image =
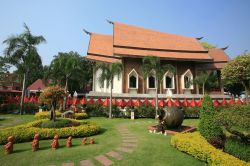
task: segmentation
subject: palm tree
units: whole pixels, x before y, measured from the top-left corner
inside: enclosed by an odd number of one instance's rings
[[[58,53],[57,57],[56,55],[55,57],[51,63],[49,70],[49,74],[57,81],[60,81],[60,85],[64,85],[65,95],[68,91],[68,88],[69,80],[73,78],[74,77],[81,77],[83,76],[79,76],[79,73],[85,73],[82,71],[81,64],[81,58],[79,54],[71,51],[72,52],[66,53]],[[63,110],[65,110],[66,104],[66,97],[64,97]]]
[[[20,114],[23,114],[23,109],[24,95],[26,87],[26,81],[27,75],[31,72],[32,66],[35,66],[34,62],[40,61],[42,59],[41,58],[38,53],[37,50],[36,46],[44,42],[46,42],[45,38],[42,36],[34,36],[32,35],[30,30],[26,24],[24,24],[24,29],[26,30],[22,33],[18,35],[13,35],[3,41],[4,44],[8,44],[4,51],[5,56],[12,65],[16,66],[17,69],[22,72],[23,76],[22,96],[21,101],[20,108],[21,106]]]
[[[148,77],[150,75],[154,75],[155,77],[156,86],[156,91],[155,95],[156,101],[155,110],[156,108],[156,118],[158,115],[158,88],[159,90],[158,84],[160,81],[160,85],[163,79],[164,74],[168,71],[174,74],[175,73],[175,69],[173,65],[169,64],[162,65],[159,57],[151,56],[146,56],[148,57],[144,57],[143,60],[142,69],[143,77],[147,76]]]
[[[205,71],[201,71],[201,73],[200,71],[194,80],[194,83],[199,84],[197,85],[202,86],[202,93],[204,97],[205,94],[205,85],[209,78],[209,74],[210,76],[209,72]]]
[[[116,75],[117,75],[119,80],[120,76],[120,75],[122,71],[122,64],[120,62],[116,62],[116,63],[109,64],[105,63],[100,63],[96,64],[96,70],[100,69],[102,71],[98,79],[101,85],[104,85],[104,81],[106,80],[106,88],[109,88],[110,85],[110,96],[109,113],[109,118],[112,118],[112,94],[113,84],[113,80]]]

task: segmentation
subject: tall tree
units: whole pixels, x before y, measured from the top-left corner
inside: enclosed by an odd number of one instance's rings
[[[67,53],[63,53],[61,52],[56,55],[52,61],[49,68],[49,72],[47,72],[47,78],[50,78],[61,85],[62,86],[64,86],[65,92],[66,93],[70,90],[76,90],[81,89],[80,86],[82,86],[82,82],[88,82],[88,79],[90,79],[92,73],[91,71],[92,67],[90,62],[83,58],[76,52],[70,51],[72,52]],[[63,109],[65,109],[66,98],[65,96]]]
[[[26,24],[24,24],[24,32],[18,35],[11,35],[10,37],[3,41],[3,43],[7,45],[7,46],[4,51],[4,55],[12,65],[16,66],[16,67],[23,75],[23,85],[22,90],[21,107],[20,114],[23,114],[23,109],[24,95],[26,88],[26,79],[28,74],[33,72],[31,69],[36,66],[36,62],[41,60],[40,55],[38,54],[36,46],[44,42],[46,42],[45,38],[42,36],[33,36],[30,30]]]
[[[250,53],[245,53],[242,55],[240,55],[233,59],[229,61],[222,71],[222,77],[224,80],[228,80],[232,82],[233,83],[240,83],[244,86],[246,93],[246,101],[249,102],[248,93],[249,95],[250,85]]]
[[[175,67],[173,65],[169,64],[161,64],[160,58],[158,57],[152,56],[148,56],[143,58],[142,71],[144,76],[148,76],[147,77],[151,75],[155,76],[156,87],[156,91],[155,95],[156,101],[155,108],[156,106],[156,118],[158,115],[158,97],[159,81],[161,85],[161,83],[163,79],[164,74],[168,71],[174,74],[175,72]]]
[[[109,88],[110,85],[110,96],[109,113],[109,118],[112,118],[112,99],[113,81],[114,77],[117,76],[119,80],[122,69],[122,64],[120,62],[116,62],[116,63],[109,64],[105,63],[100,63],[96,64],[96,70],[100,69],[102,71],[98,79],[100,83],[100,84],[104,85],[105,79],[106,81],[106,88]]]

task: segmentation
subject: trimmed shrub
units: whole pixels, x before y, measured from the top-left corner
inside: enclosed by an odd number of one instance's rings
[[[245,143],[240,140],[236,138],[230,138],[226,140],[225,144],[224,151],[236,157],[241,159],[242,160],[249,162],[250,162],[250,145],[246,143]]]
[[[119,107],[115,106],[112,106],[112,117],[117,118],[124,117],[125,116],[123,112],[124,111],[121,111]],[[106,117],[108,117],[109,113],[109,105],[108,107],[104,107],[103,110]]]
[[[20,104],[18,103],[10,103],[8,104],[2,104],[1,107],[0,112],[3,113],[18,113],[20,109]],[[38,112],[39,109],[38,104],[34,103],[24,103],[24,110],[25,114],[33,114],[37,112]]]
[[[197,132],[193,133],[181,134],[176,135],[171,138],[171,145],[181,151],[189,154],[202,161],[206,162],[210,165],[217,166],[226,166],[230,165],[239,166],[250,166],[250,163],[248,163],[228,154],[222,151],[217,149],[211,145]]]
[[[227,107],[222,109],[220,113],[218,114],[217,119],[218,125],[222,126],[222,128],[231,134],[236,135],[242,139],[242,141],[248,142],[246,141],[249,140],[250,140],[250,105],[232,105],[234,106]]]
[[[199,118],[200,111],[201,107],[184,107],[183,113],[184,111],[184,117],[187,118]]]
[[[66,127],[79,126],[80,124],[80,122],[75,121],[75,122],[70,119],[56,119],[56,121],[55,122],[51,120],[47,120],[49,119],[42,121],[41,125],[39,126],[42,128],[61,128]]]
[[[86,112],[89,116],[94,117],[101,117],[106,116],[106,114],[103,107],[101,105],[97,104],[92,104],[94,105],[88,104],[85,109],[86,109]]]
[[[23,125],[19,125],[14,127],[4,128],[6,129],[0,129],[0,144],[4,144],[7,142],[7,138],[10,136],[14,136],[15,138],[14,143],[31,141],[36,133],[40,133],[41,139],[49,139],[53,138],[55,134],[58,134],[60,138],[67,138],[68,136],[77,137],[86,137],[94,135],[99,133],[100,131],[100,126],[93,124],[92,124],[85,122],[78,122],[82,125],[77,126],[60,128],[41,128],[36,126],[40,126],[42,122],[47,120],[36,120],[38,121],[31,122]],[[73,120],[71,121],[75,121],[77,120]]]
[[[88,117],[89,116],[85,113],[75,113],[74,116],[75,119],[79,120],[83,119],[87,119]]]
[[[155,107],[148,105],[143,105],[139,107],[136,107],[133,109],[134,111],[135,118],[155,118]],[[127,117],[130,117],[131,113],[131,108],[126,108],[126,113]]]
[[[42,111],[44,112],[39,112],[35,114],[35,118],[39,120],[40,119],[48,119],[50,115],[50,112],[48,111]],[[58,118],[62,116],[62,113],[58,111],[56,111],[56,117]]]
[[[216,116],[216,110],[214,109],[212,100],[209,95],[205,95],[203,99],[202,108],[200,112],[200,116],[199,129],[201,135],[206,138],[208,142],[209,142],[215,146],[220,148],[223,147],[223,132],[221,128],[217,125]]]

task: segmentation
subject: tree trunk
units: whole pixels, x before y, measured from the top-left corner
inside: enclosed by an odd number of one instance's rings
[[[205,83],[203,83],[202,86],[202,91],[204,97],[205,94]]]
[[[248,98],[249,94],[250,86],[249,88],[250,83],[247,83],[247,84],[243,82],[243,85],[245,89],[245,91],[246,103],[249,104],[249,96]]]
[[[112,76],[111,83],[110,96],[110,102],[109,106],[110,104],[109,111],[109,118],[112,118],[112,96],[113,82],[113,78]]]
[[[67,98],[67,96],[65,95],[63,103],[63,112],[66,108]],[[65,87],[65,94],[67,94],[68,78],[66,78]]]
[[[25,91],[26,87],[25,89],[26,85],[26,77],[27,73],[25,72],[23,76],[23,80],[22,93],[20,107],[20,115],[22,115],[24,110],[23,111],[24,107],[24,101]]]
[[[158,118],[158,114],[159,116],[158,111],[158,80],[156,77],[156,95],[155,99],[156,97],[155,106],[156,113],[155,118]]]
[[[142,89],[143,87],[143,94],[145,94],[145,93],[144,80],[145,80],[144,77],[142,82],[143,84]]]

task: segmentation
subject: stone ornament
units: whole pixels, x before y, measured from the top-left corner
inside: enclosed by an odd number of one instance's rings
[[[38,150],[39,148],[39,143],[40,135],[39,134],[35,134],[34,138],[32,142],[32,150],[33,152]]]
[[[14,136],[13,138],[13,136],[9,136],[7,140],[8,142],[8,143],[4,145],[4,150],[5,154],[9,154],[13,152]]]
[[[90,144],[95,144],[94,138],[91,138],[90,140]]]
[[[57,135],[55,135],[53,141],[52,139],[51,148],[55,150],[59,147],[59,143],[58,142],[59,136]]]
[[[87,138],[85,138],[87,137],[83,138],[82,143],[82,145],[86,145],[87,143]]]
[[[70,135],[67,139],[66,143],[66,147],[70,148],[71,146],[72,148],[72,137]]]

